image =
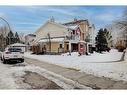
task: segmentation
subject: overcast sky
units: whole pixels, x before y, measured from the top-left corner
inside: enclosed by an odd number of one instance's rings
[[[123,12],[125,8],[125,6],[0,6],[0,17],[2,17],[6,19],[9,23],[13,31],[15,32],[26,33],[24,34],[32,33],[34,32],[48,20],[53,16],[54,17],[56,22],[61,23],[71,21],[75,18],[80,19],[88,19],[91,23],[95,24],[96,29],[98,29],[112,23],[112,21],[119,19],[122,15]]]

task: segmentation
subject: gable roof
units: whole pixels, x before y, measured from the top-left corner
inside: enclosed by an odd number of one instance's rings
[[[54,22],[50,21],[48,21],[38,29],[34,34],[35,34],[48,24],[51,23],[49,24],[53,24],[59,27],[65,28],[68,29],[70,28],[66,26],[59,23]]]
[[[62,24],[67,26],[70,25],[77,25],[83,22],[87,22],[89,26],[89,23],[87,19],[85,20],[75,20],[70,22],[64,23]]]

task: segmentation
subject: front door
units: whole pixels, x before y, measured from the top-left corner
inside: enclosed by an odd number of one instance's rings
[[[77,52],[78,50],[78,44],[74,43],[72,43],[72,52]]]

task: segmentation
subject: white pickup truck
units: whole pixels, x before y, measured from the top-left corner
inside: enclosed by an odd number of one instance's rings
[[[11,47],[12,48],[6,48],[4,52],[3,52],[1,56],[1,60],[2,60],[4,64],[6,64],[11,61],[22,62],[24,62],[24,52],[21,52],[23,51],[19,48],[15,48]]]

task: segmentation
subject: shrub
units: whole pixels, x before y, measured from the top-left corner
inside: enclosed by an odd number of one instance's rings
[[[117,47],[116,45],[116,50],[117,48],[119,52],[124,52],[122,51],[126,48],[124,46],[118,45]]]

